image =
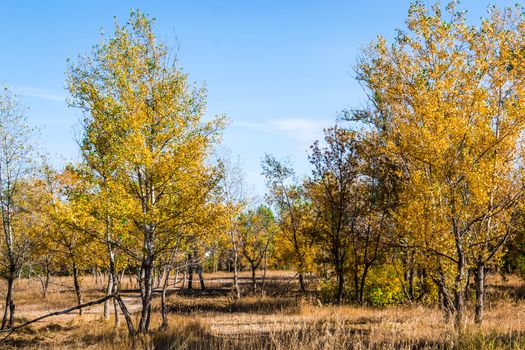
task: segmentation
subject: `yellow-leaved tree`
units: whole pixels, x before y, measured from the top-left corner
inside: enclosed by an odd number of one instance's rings
[[[491,9],[488,17],[478,26],[469,25],[454,1],[443,12],[439,4],[428,8],[421,2],[415,2],[410,8],[406,31],[399,31],[391,46],[381,36],[365,52],[357,67],[358,77],[370,98],[371,110],[365,119],[372,125],[381,139],[383,150],[396,166],[402,183],[395,218],[398,231],[404,233],[406,242],[429,257],[426,265],[438,287],[446,309],[454,315],[455,325],[461,329],[464,316],[464,299],[468,270],[474,271],[476,284],[476,322],[482,321],[486,268],[495,265],[504,243],[512,232],[510,224],[523,191],[518,169],[522,166],[520,144],[525,124],[525,20],[521,11]]]
[[[206,101],[206,89],[194,87],[171,54],[167,46],[157,40],[152,29],[152,21],[140,11],[133,11],[127,24],[123,26],[116,24],[114,34],[95,46],[91,54],[81,58],[69,67],[68,87],[72,96],[71,105],[84,110],[82,150],[84,160],[95,171],[89,161],[94,158],[106,159],[98,165],[109,168],[103,172],[110,176],[127,206],[128,219],[132,224],[132,229],[124,239],[140,243],[131,250],[121,250],[136,260],[140,267],[139,282],[142,303],[142,307],[137,329],[128,321],[129,333],[143,333],[149,330],[154,269],[160,255],[174,248],[185,231],[185,227],[195,221],[193,217],[206,202],[217,181],[216,171],[206,160],[223,127],[223,118],[217,117],[205,122],[203,118]]]
[[[281,162],[271,155],[266,155],[262,162],[262,173],[265,177],[268,190],[267,200],[275,207],[280,238],[276,244],[276,249],[287,262],[297,270],[300,288],[303,293],[307,290],[305,279],[305,275],[313,270],[313,262],[316,252],[313,238],[311,232],[315,223],[312,207],[307,198],[305,188],[295,177],[295,173],[291,165],[285,162]]]

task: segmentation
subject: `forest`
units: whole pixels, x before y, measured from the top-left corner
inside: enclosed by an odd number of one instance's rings
[[[1,315],[0,348],[191,349],[525,349],[525,13],[521,7],[489,8],[486,18],[471,24],[457,2],[430,5],[417,1],[411,4],[405,25],[391,41],[379,36],[355,57],[354,77],[367,95],[367,104],[344,109],[307,152],[311,173],[299,175],[291,162],[268,153],[260,162],[266,185],[265,198],[255,199],[246,188],[242,164],[220,144],[231,120],[225,115],[206,117],[207,92],[205,86],[190,81],[170,45],[155,35],[155,20],[139,10],[132,10],[126,23],[119,23],[87,52],[67,61],[68,105],[81,111],[80,159],[55,168],[37,144],[36,132],[27,122],[27,109],[9,86],[0,91],[0,207],[2,227],[0,238]]]

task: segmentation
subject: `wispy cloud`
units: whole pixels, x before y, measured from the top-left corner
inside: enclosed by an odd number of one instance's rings
[[[52,90],[46,89],[33,87],[23,86],[14,86],[15,90],[19,92],[21,95],[40,99],[57,102],[65,102],[66,98],[64,94]]]
[[[289,137],[301,140],[311,140],[321,137],[323,129],[332,125],[334,121],[327,119],[318,119],[296,118],[282,118],[278,119],[271,119],[263,122],[245,121],[234,121],[233,126],[244,128],[256,129],[261,131],[286,134]]]

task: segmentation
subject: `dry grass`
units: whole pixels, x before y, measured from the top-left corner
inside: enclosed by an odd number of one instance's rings
[[[102,306],[93,307],[82,316],[74,315],[59,316],[31,326],[0,344],[0,348],[49,349],[244,349],[377,349],[525,349],[525,304],[522,299],[525,290],[521,281],[514,277],[504,281],[497,276],[490,279],[490,293],[485,320],[482,327],[476,327],[471,319],[467,319],[467,330],[458,337],[451,325],[443,320],[442,313],[437,309],[419,306],[392,307],[381,309],[346,306],[319,306],[316,302],[293,296],[248,296],[235,303],[228,295],[172,294],[167,298],[170,309],[170,328],[166,331],[158,331],[145,338],[129,339],[123,327],[115,331],[112,321],[101,320]],[[19,319],[27,319],[54,310],[73,305],[75,301],[71,288],[71,280],[62,276],[53,279],[47,299],[42,300],[38,281],[18,280],[16,300]],[[101,296],[103,286],[91,277],[84,277],[86,299]],[[128,292],[126,296],[129,304],[137,304],[137,298]],[[156,313],[152,320],[154,330],[161,324]]]

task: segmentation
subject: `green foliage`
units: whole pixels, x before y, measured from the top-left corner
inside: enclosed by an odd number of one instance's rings
[[[365,299],[366,303],[375,306],[384,306],[398,304],[404,301],[405,297],[395,271],[393,267],[385,264],[385,265],[373,267],[370,272],[365,293]]]

